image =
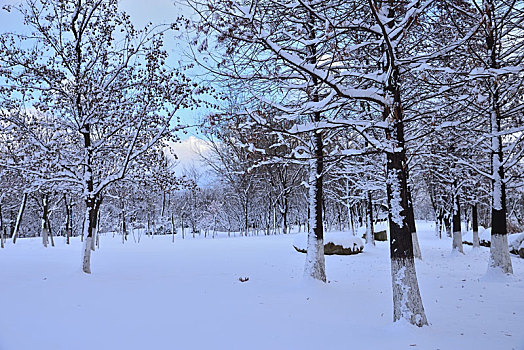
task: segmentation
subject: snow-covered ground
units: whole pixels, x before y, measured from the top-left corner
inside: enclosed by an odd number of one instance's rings
[[[0,350],[167,349],[473,349],[524,349],[524,259],[512,255],[514,276],[497,279],[485,277],[488,255],[487,247],[476,251],[465,245],[465,255],[451,253],[451,239],[437,240],[431,223],[419,223],[419,238],[424,260],[417,263],[419,282],[426,312],[431,325],[420,329],[404,324],[393,324],[390,268],[387,242],[377,242],[377,246],[356,255],[326,257],[328,283],[324,285],[305,283],[302,278],[305,255],[295,251],[292,246],[294,235],[239,237],[227,239],[178,239],[173,244],[170,236],[142,237],[140,244],[129,241],[122,245],[120,237],[104,236],[101,241],[101,248],[93,254],[92,275],[84,275],[80,269],[81,243],[76,239],[70,247],[60,238],[56,239],[56,247],[44,249],[38,239],[20,239],[14,247],[10,242],[0,253]]]

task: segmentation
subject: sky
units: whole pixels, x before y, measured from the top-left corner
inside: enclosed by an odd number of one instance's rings
[[[120,8],[129,14],[136,26],[142,26],[149,22],[159,23],[163,22],[167,23],[173,20],[180,15],[190,16],[192,12],[188,6],[184,6],[180,3],[175,4],[175,0],[120,0]],[[10,14],[3,11],[0,14],[0,28],[2,31],[9,30],[18,30],[23,29],[23,23],[11,13]],[[22,2],[18,0],[0,0],[0,6],[12,5]]]
[[[192,135],[187,138],[178,142],[169,142],[169,150],[167,151],[168,155],[176,154],[177,158],[177,164],[175,167],[175,172],[179,175],[185,172],[185,170],[194,167],[200,171],[204,172],[208,170],[206,166],[201,161],[199,154],[205,153],[209,149],[209,145],[203,140]]]

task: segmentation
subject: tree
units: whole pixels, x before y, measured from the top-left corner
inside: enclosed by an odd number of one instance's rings
[[[161,142],[172,136],[170,123],[179,109],[194,104],[193,92],[198,89],[178,70],[166,68],[167,53],[163,48],[163,34],[168,28],[148,26],[140,30],[135,29],[127,14],[118,11],[118,0],[29,0],[19,6],[8,6],[8,10],[18,11],[31,31],[31,35],[3,33],[0,39],[0,62],[2,78],[9,82],[9,101],[5,110],[12,111],[3,117],[13,127],[13,131],[27,135],[33,147],[39,150],[16,164],[16,168],[26,171],[37,162],[41,154],[52,155],[53,172],[38,168],[35,172],[41,182],[55,182],[74,187],[76,193],[81,193],[85,205],[84,234],[86,241],[83,258],[83,272],[91,273],[90,260],[91,248],[103,191],[114,182],[124,179],[132,167],[137,166],[137,161]],[[44,140],[36,135],[26,118],[35,111],[36,117],[52,120],[46,127],[49,138]],[[38,119],[36,125],[41,124],[42,119]]]
[[[243,81],[258,82],[264,78],[274,84],[269,104],[288,115],[288,119],[310,114],[309,124],[297,126],[303,131],[311,131],[310,164],[310,230],[306,268],[315,278],[322,279],[323,259],[313,258],[310,254],[320,256],[322,237],[322,179],[324,172],[323,129],[327,127],[354,127],[373,146],[386,153],[387,163],[387,193],[390,215],[392,274],[394,302],[394,319],[406,318],[412,323],[421,326],[427,324],[420,297],[413,259],[412,232],[414,228],[406,218],[413,209],[408,200],[407,172],[401,85],[401,71],[406,64],[399,59],[409,53],[400,52],[399,40],[407,42],[412,38],[408,35],[418,16],[423,13],[428,5],[416,1],[408,5],[373,1],[368,3],[331,1],[320,3],[306,2],[292,3],[257,3],[243,4],[208,1],[203,8],[208,12],[201,16],[207,20],[200,27],[205,32],[212,28],[218,32],[218,40],[230,43],[226,50],[234,58],[224,60],[219,64],[225,67],[226,73]],[[379,128],[385,131],[385,141],[376,140],[367,131],[375,126],[375,120],[361,120],[362,116],[381,117],[382,121]],[[343,120],[337,112],[343,102],[346,110],[353,110]],[[362,113],[362,102],[373,105],[372,113]],[[286,92],[283,97],[274,90],[275,85]],[[372,57],[374,62],[364,59],[367,55]],[[257,96],[266,101],[267,97]],[[240,61],[233,61],[238,56]]]
[[[518,117],[522,112],[523,105],[522,100],[524,63],[524,43],[521,39],[524,32],[521,24],[524,18],[522,6],[516,1],[482,0],[484,1],[459,2],[463,21],[453,22],[454,28],[461,32],[468,30],[474,34],[461,46],[461,50],[456,50],[446,64],[452,85],[447,88],[453,93],[448,96],[457,106],[468,111],[475,124],[483,126],[476,135],[478,142],[474,142],[475,147],[483,147],[486,153],[485,162],[478,163],[466,161],[461,162],[491,181],[491,237],[490,260],[488,270],[498,270],[504,273],[513,273],[507,242],[507,187],[512,178],[505,176],[511,168],[519,165],[524,155],[523,136],[524,127]],[[456,62],[466,62],[467,64],[457,66]]]
[[[506,182],[505,171],[513,165],[517,164],[524,155],[523,138],[524,128],[505,130],[504,125],[509,118],[522,109],[523,103],[517,98],[523,87],[524,61],[524,55],[518,53],[522,53],[524,48],[524,41],[515,39],[521,37],[524,32],[521,24],[524,17],[524,13],[521,7],[519,8],[516,1],[510,2],[491,0],[483,0],[481,8],[477,6],[481,18],[482,32],[486,43],[485,52],[479,58],[481,72],[477,76],[483,80],[487,99],[487,107],[485,111],[491,128],[490,137],[491,168],[490,175],[492,187],[491,234],[491,241],[489,269],[500,270],[505,273],[513,273],[507,239],[507,223]],[[508,144],[509,151],[504,152],[503,135]],[[517,97],[515,101],[512,97]]]

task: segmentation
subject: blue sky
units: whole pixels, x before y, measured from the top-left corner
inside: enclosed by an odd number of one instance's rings
[[[120,0],[120,8],[128,13],[132,18],[135,24],[140,27],[144,25],[150,21],[156,23],[169,22],[181,14],[189,17],[192,13],[189,7],[178,4],[174,5],[174,0]],[[15,12],[8,13],[5,11],[0,11],[0,31],[18,31],[23,30],[23,24],[20,18],[16,16]],[[16,0],[0,0],[0,6],[19,3],[22,1]]]

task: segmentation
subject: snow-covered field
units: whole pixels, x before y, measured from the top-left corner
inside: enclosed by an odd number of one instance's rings
[[[92,275],[84,275],[80,269],[81,244],[77,239],[68,247],[61,238],[56,239],[56,247],[44,249],[38,239],[22,239],[0,251],[0,350],[167,349],[493,349],[524,349],[524,259],[512,256],[514,276],[497,279],[485,276],[488,256],[487,247],[474,252],[470,246],[465,246],[465,255],[451,254],[451,242],[448,238],[437,240],[431,223],[419,223],[419,238],[424,260],[417,265],[420,287],[430,326],[421,329],[404,324],[393,324],[390,268],[387,242],[377,242],[377,246],[358,255],[326,257],[328,283],[324,285],[302,281],[305,255],[295,251],[292,246],[294,235],[239,237],[227,239],[178,239],[173,244],[170,236],[142,237],[140,245],[129,241],[122,245],[120,237],[102,236],[100,249],[93,254]]]

